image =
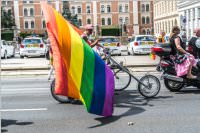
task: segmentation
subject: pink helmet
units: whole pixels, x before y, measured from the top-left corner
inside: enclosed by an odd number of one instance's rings
[[[87,29],[90,30],[91,29],[92,30],[93,29],[93,25],[92,24],[89,24],[85,25],[85,27],[86,31]]]

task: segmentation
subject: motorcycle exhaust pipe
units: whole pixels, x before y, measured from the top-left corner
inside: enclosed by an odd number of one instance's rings
[[[168,79],[173,81],[182,82],[184,81],[184,79],[180,77],[175,76],[167,74],[165,74],[164,73],[163,78]]]

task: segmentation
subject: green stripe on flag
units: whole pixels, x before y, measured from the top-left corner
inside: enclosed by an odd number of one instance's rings
[[[89,112],[90,110],[90,108],[93,94],[94,80],[94,73],[95,61],[95,57],[93,51],[87,43],[82,39],[83,44],[84,48],[84,54],[83,69],[82,78],[81,87],[80,91],[83,99],[85,102],[86,107]]]

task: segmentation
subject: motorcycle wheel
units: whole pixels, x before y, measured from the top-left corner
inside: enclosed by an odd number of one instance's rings
[[[51,88],[51,94],[54,99],[60,103],[71,103],[72,100],[65,96],[56,95],[54,92],[55,88],[55,78],[51,83],[50,90]]]
[[[172,92],[178,92],[183,88],[184,84],[179,82],[171,81],[173,80],[164,79],[164,83],[167,89]]]

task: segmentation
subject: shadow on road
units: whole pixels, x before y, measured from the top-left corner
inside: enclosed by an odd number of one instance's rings
[[[2,128],[12,125],[16,125],[23,126],[33,124],[33,122],[17,122],[17,120],[13,120],[3,119],[1,121],[1,128]],[[8,132],[8,130],[6,129],[1,129],[1,132],[3,133],[4,132]]]
[[[141,113],[142,113],[146,110],[142,107],[145,106],[153,106],[155,105],[149,102],[152,101],[160,101],[164,100],[168,98],[174,98],[171,96],[159,96],[155,98],[147,99],[143,97],[136,91],[125,90],[117,95],[115,95],[115,102],[114,107],[121,108],[127,108],[129,109],[125,112],[119,115],[115,115],[111,117],[104,117],[96,118],[94,119],[100,122],[100,124],[89,127],[90,128],[94,128],[104,126],[108,124],[112,123],[118,120],[123,117],[135,115]]]
[[[194,88],[184,88],[184,89],[180,91],[175,93],[176,94],[200,94],[200,89]]]

